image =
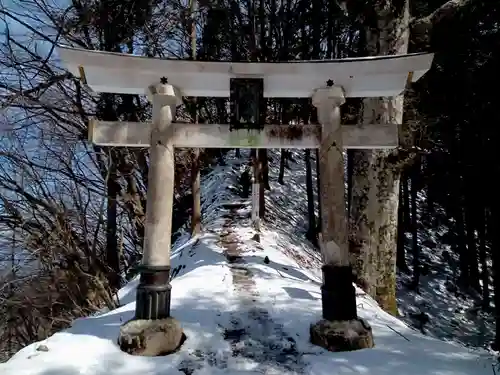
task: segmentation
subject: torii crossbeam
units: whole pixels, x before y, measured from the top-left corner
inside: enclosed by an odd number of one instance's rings
[[[320,190],[322,230],[320,244],[324,262],[322,291],[323,317],[325,321],[344,321],[348,324],[360,324],[357,317],[354,288],[348,254],[344,193],[343,148],[392,148],[398,145],[398,124],[363,124],[359,126],[340,126],[340,107],[347,97],[387,97],[401,95],[408,81],[413,82],[422,77],[432,64],[433,54],[414,54],[334,60],[281,62],[275,63],[208,62],[150,58],[116,53],[93,51],[60,46],[57,52],[70,72],[79,77],[92,91],[106,93],[147,94],[153,105],[152,123],[90,121],[89,140],[95,144],[109,146],[150,147],[150,161],[146,219],[146,230],[140,283],[137,289],[136,318],[122,326],[119,342],[122,349],[145,355],[157,355],[174,350],[176,345],[180,345],[182,333],[179,323],[170,317],[170,270],[171,222],[174,181],[174,147],[257,148],[319,148]],[[183,96],[232,97],[232,124],[193,124],[175,123],[175,111]],[[313,105],[317,108],[320,125],[263,125],[263,98],[267,97],[298,98],[312,98]]]

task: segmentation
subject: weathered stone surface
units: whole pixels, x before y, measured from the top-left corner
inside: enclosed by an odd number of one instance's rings
[[[403,156],[400,150],[365,150],[354,150],[352,162],[351,201],[349,237],[351,264],[353,265],[358,285],[377,301],[384,310],[392,314],[397,313],[396,298],[396,281],[397,217],[399,198],[400,167],[396,161]],[[374,17],[374,21],[379,25],[376,31],[367,23],[363,25],[366,39],[366,51],[368,55],[403,54],[408,53],[410,25],[411,21],[410,2],[406,1],[398,9],[387,7],[379,7],[376,2],[372,2],[369,7]],[[364,98],[362,104],[362,124],[403,124],[404,95],[392,97],[382,97]],[[409,125],[416,122],[415,111],[410,111],[406,114],[404,123],[408,124],[400,128],[400,142],[403,149],[415,145],[415,133]],[[384,35],[394,35],[390,38],[385,38]],[[405,95],[410,94],[412,90],[407,90]]]
[[[329,321],[323,319],[310,326],[310,340],[312,344],[322,347],[332,352],[351,351],[368,348],[372,348],[374,345],[372,330],[369,324],[365,321],[361,319],[346,321]]]
[[[148,356],[159,356],[169,354],[177,350],[185,339],[180,323],[171,316],[165,319],[153,320],[131,320],[121,326],[118,340],[118,344],[121,350],[133,355]]]

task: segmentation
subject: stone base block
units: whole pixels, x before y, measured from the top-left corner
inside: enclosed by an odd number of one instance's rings
[[[334,352],[351,351],[368,348],[372,348],[374,345],[372,330],[369,324],[363,320],[359,319],[346,321],[329,321],[324,319],[310,326],[310,340],[312,344],[322,347],[330,351]]]
[[[132,355],[149,356],[160,356],[169,354],[177,350],[182,344],[185,339],[180,323],[172,317],[155,320],[130,320],[121,326],[118,340],[118,344],[121,350]]]

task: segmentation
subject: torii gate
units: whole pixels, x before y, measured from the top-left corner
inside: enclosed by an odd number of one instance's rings
[[[409,81],[414,82],[424,75],[432,64],[433,54],[416,54],[331,60],[282,62],[276,63],[210,62],[161,59],[116,53],[93,51],[60,46],[57,51],[68,70],[95,92],[126,94],[147,94],[153,106],[152,123],[90,121],[89,140],[95,144],[105,146],[150,147],[150,154],[145,237],[140,282],[138,287],[135,318],[121,326],[119,342],[122,349],[141,355],[159,355],[173,351],[180,345],[183,334],[179,323],[169,315],[171,298],[170,273],[171,222],[174,184],[174,147],[209,148],[319,148],[320,189],[322,233],[320,243],[324,263],[322,293],[323,320],[311,326],[311,335],[320,334],[328,340],[337,340],[340,332],[349,328],[352,340],[371,340],[371,329],[357,318],[354,288],[348,254],[344,191],[344,171],[343,148],[395,148],[398,144],[398,124],[363,124],[359,126],[341,126],[340,121],[340,107],[347,97],[389,97],[401,94]],[[175,123],[175,111],[183,96],[210,97],[231,97],[232,124],[197,124]],[[263,98],[310,98],[317,109],[320,125],[264,125]]]

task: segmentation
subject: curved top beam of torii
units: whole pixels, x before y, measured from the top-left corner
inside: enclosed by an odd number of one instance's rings
[[[388,97],[398,95],[403,91],[409,79],[414,82],[424,75],[431,68],[433,53],[427,53],[328,60],[277,62],[212,62],[151,58],[127,54],[87,50],[62,46],[58,46],[58,52],[63,64],[74,76],[80,76],[91,89],[96,92],[131,94],[145,94],[149,85],[157,83],[161,77],[168,77],[168,83],[180,89],[183,96],[217,97],[230,97],[230,78],[264,78],[264,97],[287,97],[292,98],[311,97],[315,89],[325,86],[326,80],[332,80],[335,84],[343,87],[346,97]]]

